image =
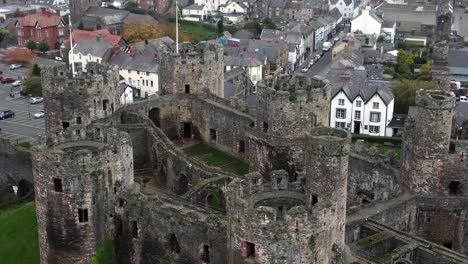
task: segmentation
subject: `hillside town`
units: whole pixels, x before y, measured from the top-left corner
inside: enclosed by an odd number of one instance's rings
[[[0,226],[0,244],[10,245],[0,252],[0,263],[75,263],[213,263],[218,264],[265,263],[334,263],[436,264],[468,263],[468,172],[464,169],[468,150],[468,18],[468,0],[114,0],[3,0],[0,4]]]

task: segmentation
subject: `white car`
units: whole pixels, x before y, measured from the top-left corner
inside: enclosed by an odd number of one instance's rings
[[[11,64],[9,68],[11,69],[9,70],[14,70],[22,67],[24,65],[20,64]]]
[[[302,69],[301,70],[302,73],[306,73],[309,69],[306,67]]]
[[[43,111],[38,111],[40,112],[34,113],[34,118],[39,119],[39,118],[43,118],[45,115]]]
[[[31,104],[34,104],[43,102],[43,98],[41,97],[31,97],[29,101]]]
[[[13,87],[17,87],[21,86],[22,82],[18,80],[16,82],[15,80],[12,84]]]
[[[55,60],[59,61],[63,61],[63,58],[58,56],[57,57],[56,55]]]

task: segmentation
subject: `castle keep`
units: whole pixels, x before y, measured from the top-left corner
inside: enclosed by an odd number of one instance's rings
[[[59,67],[45,70],[43,77],[46,115],[46,132],[36,139],[31,155],[39,234],[41,263],[88,263],[107,240],[113,242],[119,263],[213,263],[217,264],[258,263],[413,263],[468,263],[468,247],[467,234],[468,212],[466,158],[467,142],[454,140],[450,136],[454,104],[453,96],[443,91],[418,91],[416,112],[408,120],[400,161],[393,151],[383,155],[374,147],[368,148],[361,142],[352,142],[349,132],[326,127],[329,119],[330,84],[327,80],[302,76],[279,76],[258,83],[255,107],[247,109],[223,98],[223,53],[218,44],[206,42],[195,45],[185,45],[177,55],[173,46],[166,46],[157,57],[164,62],[161,96],[122,106],[118,102],[118,70],[106,65],[88,64],[87,72],[72,76],[68,69]],[[249,173],[242,175],[208,165],[201,160],[187,155],[182,148],[199,141],[249,164]]]

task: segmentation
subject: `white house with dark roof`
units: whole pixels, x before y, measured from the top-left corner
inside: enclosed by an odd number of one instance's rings
[[[182,9],[182,19],[186,20],[195,21],[201,21],[205,20],[208,14],[208,10],[206,6],[204,5],[193,4]]]
[[[111,58],[109,59],[109,63],[119,66],[119,74],[129,86],[135,87],[139,94],[134,94],[134,97],[146,97],[157,93],[159,89],[158,63],[154,56],[149,56],[146,54],[142,54],[137,51],[136,47],[126,47],[122,50],[118,49],[114,49]]]
[[[235,68],[242,67],[240,68],[244,69],[247,75],[254,85],[263,78],[263,62],[258,60],[256,56],[251,56],[240,54],[241,55],[236,57],[230,56],[224,56],[225,73]]]
[[[327,78],[333,86],[330,113],[330,127],[338,128],[347,130],[353,133],[380,136],[393,136],[392,129],[387,126],[393,118],[394,98],[392,91],[392,83],[388,81],[378,80],[368,80],[366,70],[362,70],[341,68],[342,69],[331,69],[327,76]]]
[[[102,63],[107,61],[111,55],[111,51],[112,45],[103,42],[101,38],[98,38],[96,42],[86,41],[82,41],[74,45],[72,49],[69,52],[69,63],[81,63],[81,71],[86,72],[87,63],[92,62]]]
[[[355,32],[359,31],[364,34],[369,35],[374,35],[379,38],[383,21],[383,20],[370,10],[370,7],[366,7],[366,8],[362,10],[362,14],[355,18],[351,21],[351,32]]]
[[[355,5],[354,0],[329,0],[328,3],[329,9],[330,11],[336,8],[339,10],[343,17],[343,20],[348,21],[352,20],[354,18],[355,14]]]
[[[194,3],[195,5],[204,6],[206,7],[206,11],[211,14],[214,14],[218,12],[220,6],[222,5],[226,5],[228,1],[229,0],[195,0]]]

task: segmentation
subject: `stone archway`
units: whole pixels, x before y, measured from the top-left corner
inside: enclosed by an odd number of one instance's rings
[[[161,124],[160,109],[158,108],[154,108],[149,111],[149,116],[150,120],[152,120],[156,127],[160,128]]]
[[[34,194],[34,188],[33,184],[26,180],[23,179],[19,181],[18,186],[17,196],[21,199],[25,199],[29,197]]]

